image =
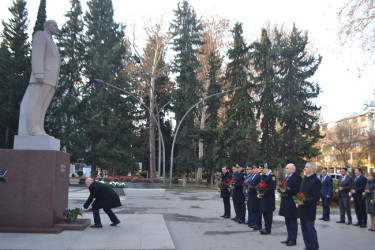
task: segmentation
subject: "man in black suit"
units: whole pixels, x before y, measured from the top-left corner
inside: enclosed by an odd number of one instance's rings
[[[367,217],[365,199],[364,200],[362,194],[364,191],[367,183],[367,179],[362,175],[362,169],[358,168],[354,171],[356,177],[355,177],[353,182],[352,184],[352,188],[348,196],[352,196],[354,200],[354,205],[357,218],[357,223],[352,225],[356,226],[360,226],[362,228],[366,228],[367,226]]]
[[[230,197],[230,193],[228,189],[229,188],[224,188],[221,190],[220,197],[223,198],[224,208],[224,214],[220,217],[226,218],[230,218],[231,214]],[[228,169],[228,166],[223,166],[222,169],[222,174],[221,183],[228,183],[228,179],[232,179],[232,175],[230,173]]]
[[[90,196],[82,207],[81,212],[88,209],[94,198],[96,198],[92,205],[92,209],[94,220],[94,225],[90,226],[92,228],[102,228],[101,220],[100,218],[99,211],[102,207],[106,213],[109,217],[112,222],[111,226],[115,226],[120,223],[120,221],[110,208],[121,207],[121,203],[118,194],[108,185],[99,182],[95,182],[92,178],[87,178],[85,181],[86,188],[88,188],[90,192]]]
[[[300,192],[304,194],[305,200],[296,202],[298,206],[297,213],[300,220],[301,229],[306,249],[311,250],[318,250],[319,248],[317,233],[315,228],[315,224],[317,203],[320,198],[321,188],[322,184],[316,174],[316,166],[314,162],[307,162],[304,169],[305,175],[300,188]]]
[[[260,200],[257,196],[257,192],[255,187],[260,183],[261,179],[261,172],[259,172],[263,170],[263,167],[259,167],[258,164],[254,164],[253,167],[253,174],[252,179],[248,188],[248,205],[251,212],[254,216],[254,224],[253,228],[254,230],[258,230],[262,229],[261,220],[261,214],[259,209],[260,207]]]
[[[279,190],[283,193],[285,193],[284,197],[281,197],[280,209],[279,210],[279,215],[284,216],[288,235],[286,241],[280,241],[288,246],[292,246],[296,245],[297,234],[298,232],[297,212],[297,208],[292,196],[296,195],[300,188],[301,183],[302,179],[300,175],[296,173],[296,168],[294,164],[291,163],[286,165],[285,169],[287,186],[289,188],[281,189]]]
[[[330,219],[330,206],[331,198],[333,195],[332,193],[333,181],[331,177],[327,175],[327,170],[325,167],[321,172],[321,177],[320,179],[322,183],[321,193],[321,197],[323,209],[323,215],[319,220],[329,221]]]
[[[347,168],[341,168],[340,173],[341,171],[341,176],[339,179],[338,184],[338,188],[334,191],[339,194],[340,219],[337,223],[345,223],[345,212],[347,215],[348,221],[347,221],[346,225],[351,225],[352,223],[349,192],[350,192],[352,184],[352,179],[351,177],[347,175]]]
[[[271,231],[273,219],[273,213],[276,208],[275,205],[275,196],[276,182],[276,178],[271,169],[269,168],[267,163],[264,163],[262,175],[261,183],[266,183],[267,185],[266,191],[262,194],[258,194],[258,198],[260,199],[260,211],[263,215],[265,228],[260,231],[260,234],[265,235],[271,234]]]
[[[237,172],[234,184],[234,189],[233,198],[235,209],[237,220],[238,223],[241,224],[245,223],[245,219],[246,209],[244,202],[245,202],[245,197],[243,191],[243,184],[245,177],[244,178],[245,173],[244,172],[243,165],[240,163],[236,165]]]

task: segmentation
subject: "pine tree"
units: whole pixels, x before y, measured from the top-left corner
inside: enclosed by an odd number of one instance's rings
[[[262,160],[267,162],[271,166],[276,166],[280,163],[283,163],[279,156],[279,135],[277,131],[277,125],[279,114],[279,107],[277,103],[280,93],[278,82],[276,81],[275,66],[276,52],[268,36],[266,29],[262,29],[260,41],[252,44],[251,58],[253,63],[253,68],[254,72],[252,75],[252,79],[255,85],[256,93],[259,97],[257,104],[257,118],[260,122],[261,135],[259,149],[259,156]]]
[[[174,59],[172,71],[177,74],[176,81],[176,88],[173,94],[173,107],[176,119],[178,125],[182,118],[189,108],[195,104],[199,99],[199,94],[202,88],[200,83],[197,78],[197,71],[199,64],[196,54],[197,52],[197,46],[201,44],[201,32],[202,28],[194,10],[187,1],[178,4],[175,14],[175,18],[170,28],[174,38],[173,43],[173,49],[176,53]],[[186,179],[186,171],[194,169],[197,165],[196,145],[197,139],[197,132],[194,123],[195,111],[186,116],[181,126],[176,143],[178,151],[175,158],[176,167],[183,172],[184,182]]]
[[[258,133],[256,130],[255,113],[254,115],[255,105],[254,97],[252,95],[254,91],[253,85],[248,81],[249,61],[249,49],[244,40],[243,35],[242,24],[236,23],[232,31],[233,37],[233,46],[228,50],[228,54],[229,64],[228,62],[225,79],[226,84],[230,90],[238,86],[242,86],[242,91],[237,91],[229,97],[229,101],[226,102],[226,115],[227,119],[225,123],[226,149],[228,157],[227,164],[230,164],[247,161],[249,157],[253,157],[257,155]]]
[[[34,35],[36,31],[43,30],[44,30],[44,24],[47,19],[46,8],[46,0],[41,0],[39,6],[37,16],[37,18],[34,27],[32,36],[33,35]]]
[[[302,35],[300,31],[294,26],[289,35],[285,38],[280,34],[276,34],[276,42],[280,50],[277,64],[279,69],[277,73],[279,77],[281,93],[279,102],[281,107],[280,120],[282,139],[281,153],[285,163],[291,162],[295,163],[296,167],[300,170],[304,167],[305,159],[311,159],[319,154],[318,149],[314,148],[315,143],[321,138],[317,124],[319,107],[314,104],[313,99],[317,97],[320,91],[319,85],[310,80],[318,68],[321,62],[321,56],[316,56],[309,53],[307,48],[308,42],[308,38],[307,34]]]
[[[84,25],[82,17],[82,12],[80,0],[70,0],[71,8],[65,15],[69,20],[63,25],[58,34],[58,40],[57,45],[59,49],[62,60],[59,82],[54,98],[49,108],[46,120],[46,126],[50,133],[61,140],[61,146],[63,150],[71,154],[71,161],[74,162],[83,157],[84,149],[81,136],[81,122],[80,98],[83,87],[82,75],[84,59],[84,42],[83,31]]]
[[[82,108],[85,115],[84,120],[85,127],[83,129],[86,139],[86,151],[85,158],[87,162],[92,168],[92,174],[97,166],[103,169],[108,169],[112,174],[121,173],[126,173],[131,170],[135,170],[137,159],[134,157],[137,149],[133,147],[138,140],[133,123],[133,116],[132,112],[136,109],[134,105],[135,100],[130,97],[123,97],[124,94],[115,89],[108,88],[93,81],[98,78],[127,91],[130,91],[124,71],[126,50],[124,35],[125,27],[113,21],[113,8],[111,0],[92,0],[87,2],[88,8],[84,18],[87,29],[86,35],[87,39],[86,44],[85,76],[89,82],[84,89],[84,93],[82,97]]]
[[[14,135],[17,134],[19,114],[20,104],[29,82],[30,72],[30,45],[27,32],[28,26],[28,14],[26,8],[26,2],[22,0],[15,0],[10,8],[8,8],[12,15],[8,22],[2,21],[2,24],[4,28],[2,34],[3,39],[0,46],[0,148],[13,148]]]

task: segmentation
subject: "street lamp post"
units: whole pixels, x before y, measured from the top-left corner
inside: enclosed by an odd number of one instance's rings
[[[161,141],[163,150],[163,186],[165,186],[165,147],[164,140],[161,129],[160,124],[154,115],[146,104],[140,99],[131,93],[125,90],[118,87],[105,82],[103,80],[99,79],[94,79],[95,82],[100,83],[106,85],[123,92],[131,96],[137,100],[144,108],[146,108],[153,118],[157,126],[159,134],[159,140]],[[160,175],[160,167],[159,169],[159,177]],[[159,111],[158,116],[160,112],[161,111]]]
[[[236,87],[233,89],[217,93],[210,95],[199,101],[189,108],[189,110],[185,113],[177,126],[175,134],[173,140],[171,150],[170,170],[170,188],[172,188],[172,183],[173,165],[173,157],[174,147],[177,135],[180,127],[184,119],[189,112],[200,103],[206,100],[211,97],[223,94],[234,91],[237,91],[243,88],[239,86],[240,87]]]

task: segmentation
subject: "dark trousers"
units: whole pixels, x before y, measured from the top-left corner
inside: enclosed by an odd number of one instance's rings
[[[331,198],[329,198],[325,196],[321,196],[323,209],[323,216],[321,216],[325,219],[329,219],[330,217],[330,206]]]
[[[301,228],[304,242],[306,249],[311,250],[318,250],[319,248],[317,233],[315,229],[315,221],[311,221],[300,219]]]
[[[265,228],[266,231],[270,233],[271,231],[272,224],[273,218],[273,212],[262,212],[264,220]]]
[[[230,197],[223,197],[224,209],[224,216],[226,216],[230,217],[231,215],[230,199]]]
[[[352,222],[352,220],[350,208],[350,199],[349,197],[347,198],[339,198],[340,215],[340,219],[341,221],[345,221],[345,212],[348,218],[348,222]]]
[[[246,209],[244,202],[235,202],[235,206],[236,216],[239,220],[241,220],[245,221]]]
[[[232,196],[233,205],[235,213],[235,218],[238,218],[238,210],[237,212],[238,208],[236,205],[236,202],[234,198]]]
[[[287,240],[288,241],[296,242],[297,238],[298,229],[298,225],[297,218],[293,217],[285,217],[285,222],[287,230],[287,235],[288,233]]]
[[[259,209],[257,210],[251,210],[252,213],[254,217],[254,222],[255,226],[260,227],[263,225],[261,223],[262,215]]]
[[[359,199],[354,199],[354,206],[357,218],[359,224],[363,225],[367,225],[367,217],[366,208],[365,199],[361,199],[361,198]]]
[[[255,216],[252,210],[250,210],[249,205],[247,205],[248,217],[248,222],[247,222],[248,224],[255,225]]]
[[[97,207],[92,207],[92,209],[94,220],[94,225],[101,224],[101,221],[99,211],[101,209],[95,208]],[[103,208],[104,211],[108,216],[112,222],[118,222],[119,220],[116,215],[115,215],[111,209],[112,208]]]

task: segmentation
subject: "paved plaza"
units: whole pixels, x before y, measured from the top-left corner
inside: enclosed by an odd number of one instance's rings
[[[216,250],[239,249],[281,249],[302,250],[304,247],[300,227],[296,246],[287,247],[279,242],[286,239],[286,229],[284,223],[284,218],[277,215],[278,211],[275,211],[272,235],[261,235],[248,227],[220,217],[223,213],[223,204],[218,191],[186,190],[167,190],[163,197],[121,197],[122,207],[114,209],[122,223],[115,227],[109,227],[110,222],[106,214],[101,214],[103,229],[97,229],[87,228],[82,231],[64,231],[59,234],[34,234],[12,233],[0,233],[0,249],[162,249],[197,250],[212,249]],[[363,228],[334,223],[339,217],[337,211],[333,211],[330,222],[316,221],[316,227],[321,250],[330,250],[334,249],[347,250],[369,250],[375,249],[373,240],[375,233]],[[71,187],[69,189],[69,208],[81,207],[89,194],[87,189],[83,187]],[[82,217],[92,219],[92,213],[88,212]],[[353,222],[356,222],[354,212],[353,208]],[[319,211],[317,218],[322,214]]]

